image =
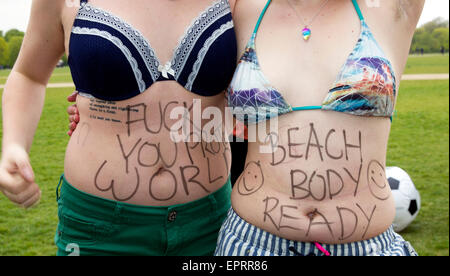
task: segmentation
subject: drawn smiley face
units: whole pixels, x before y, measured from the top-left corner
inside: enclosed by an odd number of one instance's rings
[[[264,179],[263,172],[261,167],[260,162],[250,161],[245,167],[244,171],[241,176],[238,182],[238,190],[239,194],[244,195],[250,195],[258,191],[262,187],[264,183]]]
[[[386,174],[385,173],[385,169],[381,163],[373,159],[368,165],[367,174],[367,181],[371,194],[376,198],[380,200],[385,200],[389,198],[390,194],[388,187]]]

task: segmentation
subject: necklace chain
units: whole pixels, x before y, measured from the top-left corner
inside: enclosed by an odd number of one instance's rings
[[[305,27],[310,27],[314,21],[327,4],[328,4],[329,0],[324,1],[324,2],[321,6],[319,10],[315,15],[310,21],[308,24],[303,20],[303,17],[299,14],[297,10],[292,3],[288,0],[287,1],[288,3],[294,11],[296,15],[302,22]]]

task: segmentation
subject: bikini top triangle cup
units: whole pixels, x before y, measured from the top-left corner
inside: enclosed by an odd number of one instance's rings
[[[228,102],[238,120],[248,124],[254,124],[277,116],[295,111],[310,110],[330,110],[354,115],[388,117],[392,118],[396,93],[396,78],[391,64],[374,38],[363,16],[356,0],[353,3],[361,21],[361,34],[354,49],[343,66],[337,78],[322,104],[318,106],[293,107],[287,103],[280,92],[273,87],[264,75],[259,64],[256,49],[255,42],[258,29],[263,17],[271,2],[269,0],[261,14],[252,36],[240,61],[227,92]]]
[[[75,19],[70,38],[69,47],[69,64],[76,89],[81,96],[92,97],[104,100],[117,101],[129,99],[142,93],[157,81],[175,81],[189,91],[201,96],[214,96],[225,90],[233,75],[236,65],[237,49],[235,32],[228,0],[217,0],[205,9],[190,25],[174,51],[172,60],[164,64],[160,62],[147,39],[135,28],[128,23],[113,14],[92,5],[86,0],[81,0],[81,6]]]

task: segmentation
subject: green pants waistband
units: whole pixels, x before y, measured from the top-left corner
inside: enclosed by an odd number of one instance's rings
[[[230,206],[231,184],[230,179],[218,190],[204,197],[194,201],[182,204],[167,206],[147,206],[130,204],[107,199],[92,195],[77,189],[70,184],[62,174],[57,190],[57,201],[63,201],[65,206],[70,206],[80,214],[84,214],[90,217],[112,222],[119,222],[135,224],[143,224],[156,223],[159,225],[174,221],[178,223],[191,222],[193,217],[203,214],[213,215],[217,213],[220,214],[227,211]]]

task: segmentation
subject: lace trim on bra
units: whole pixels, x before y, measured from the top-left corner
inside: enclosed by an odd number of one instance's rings
[[[155,52],[148,41],[138,30],[122,19],[116,16],[111,13],[86,3],[82,3],[76,19],[84,20],[104,24],[113,28],[125,36],[136,48],[145,62],[147,68],[151,75],[154,82],[162,75],[158,69],[161,64]],[[218,0],[203,11],[200,15],[195,18],[184,33],[173,53],[172,61],[170,63],[175,72],[174,77],[178,79],[185,66],[187,59],[199,38],[207,29],[219,19],[226,15],[231,13],[227,0]]]
[[[207,29],[219,19],[226,15],[231,13],[231,11],[227,0],[218,0],[210,6],[196,18],[192,21],[188,28],[185,32],[174,51],[172,62],[173,69],[175,70],[175,78],[178,79],[180,74],[183,69],[190,54],[199,38]]]
[[[186,89],[190,91],[192,90],[192,86],[197,76],[204,59],[208,51],[211,46],[216,40],[219,37],[224,33],[234,27],[233,21],[232,20],[224,24],[212,34],[212,36],[207,39],[204,45],[201,50],[200,50],[196,61],[194,64],[193,69],[190,75],[189,76],[188,81],[186,85]]]
[[[94,28],[86,28],[74,27],[72,32],[76,34],[91,35],[98,36],[103,38],[113,43],[116,47],[120,49],[129,62],[135,76],[140,92],[144,92],[146,88],[145,83],[142,78],[142,74],[138,67],[137,61],[134,58],[128,48],[124,45],[120,39],[112,35],[108,32],[99,30]]]
[[[141,55],[154,81],[159,77],[159,73],[158,69],[159,63],[153,50],[148,42],[141,33],[133,28],[132,26],[116,16],[99,8],[93,7],[90,4],[83,3],[76,18],[79,19],[104,24],[113,28],[128,38],[130,42],[134,45]]]

